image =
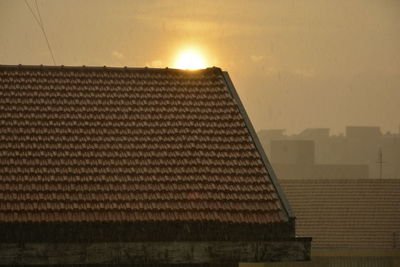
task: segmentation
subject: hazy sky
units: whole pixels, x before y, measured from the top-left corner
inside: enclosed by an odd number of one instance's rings
[[[398,132],[400,123],[400,0],[304,0],[254,1],[250,0],[232,1],[205,1],[153,0],[133,1],[37,0],[41,16],[58,65],[96,65],[140,67],[159,67],[172,66],[177,54],[185,47],[194,46],[203,52],[209,66],[218,66],[229,72],[256,130],[271,128],[287,128],[289,134],[311,127],[330,127],[334,133],[343,132],[345,125],[367,125],[382,126],[383,131]],[[20,0],[0,0],[0,64],[53,64],[44,37],[24,1]],[[27,0],[31,7],[35,9],[35,1]]]

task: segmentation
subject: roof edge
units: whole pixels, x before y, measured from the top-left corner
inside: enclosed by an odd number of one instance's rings
[[[212,70],[222,70],[218,67],[209,67],[202,69],[191,70],[174,68],[167,67],[161,68],[155,68],[144,66],[146,67],[129,67],[125,66],[121,67],[113,66],[96,66],[76,65],[74,66],[70,65],[66,66],[62,65],[42,65],[44,64],[36,65],[28,65],[20,64],[14,65],[4,64],[0,64],[0,68],[19,69],[38,69],[38,68],[50,70],[63,70],[61,69],[70,70],[103,70],[122,71],[126,70],[131,71],[150,70],[159,71],[164,70],[181,71],[185,72],[194,73],[201,71]]]
[[[227,71],[221,71],[228,89],[231,95],[235,101],[244,120],[247,129],[260,156],[261,156],[262,161],[268,172],[271,180],[271,182],[275,189],[278,195],[278,197],[283,206],[285,213],[285,215],[288,219],[295,218],[294,212],[293,212],[285,194],[282,189],[275,173],[269,160],[260,142],[252,124],[243,105],[231,79]]]

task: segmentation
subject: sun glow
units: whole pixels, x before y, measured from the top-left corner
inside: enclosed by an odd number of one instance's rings
[[[194,49],[187,49],[179,53],[174,66],[175,68],[192,70],[201,69],[202,69],[206,68],[206,64],[203,56],[202,55],[198,50]]]

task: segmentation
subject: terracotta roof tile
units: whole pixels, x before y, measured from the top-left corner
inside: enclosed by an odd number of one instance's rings
[[[363,249],[391,249],[400,247],[399,240],[395,240],[400,234],[400,179],[351,179],[347,180],[339,179],[310,179],[288,180],[284,179],[280,181],[283,188],[291,204],[297,218],[297,233],[304,236],[312,236],[314,248],[340,248]]]
[[[175,70],[143,69],[20,67],[0,66],[0,222],[113,222],[142,221],[213,221],[235,223],[254,223],[267,224],[285,221],[277,195],[237,106],[229,91],[221,71],[216,68],[192,72]]]

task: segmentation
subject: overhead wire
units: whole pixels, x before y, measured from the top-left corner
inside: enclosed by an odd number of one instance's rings
[[[48,48],[51,55],[52,60],[54,65],[56,65],[56,63],[54,55],[49,41],[43,24],[41,17],[39,8],[36,0],[35,1],[36,9],[38,14],[38,18],[35,14],[33,10],[26,0],[24,0],[25,3],[37,23],[43,34],[45,38],[47,45]]]
[[[39,8],[37,2],[37,0],[33,1],[35,2],[36,9],[38,14],[40,23],[42,27],[42,29],[43,27],[44,29],[43,24]]]
[[[30,11],[32,15],[38,24],[41,29],[42,27],[42,26],[40,22],[33,11],[29,4],[28,5],[27,0],[24,0],[24,1],[26,5]]]
[[[43,32],[48,46],[49,50],[51,54],[54,65],[56,65],[55,58],[47,36],[41,16],[39,7],[37,3],[37,0],[35,0],[35,4],[41,26]]]

